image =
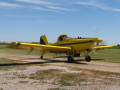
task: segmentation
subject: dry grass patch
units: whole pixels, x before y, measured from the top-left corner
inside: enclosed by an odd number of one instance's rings
[[[19,79],[20,78],[24,78],[22,79],[28,78],[26,75],[22,74],[21,75],[17,75]]]
[[[120,79],[120,74],[118,73],[103,72],[99,71],[89,70],[74,68],[70,69],[73,70],[82,71],[82,73],[72,73],[64,72],[63,74],[63,70],[54,69],[46,70],[40,70],[35,73],[30,75],[29,78],[32,79],[40,80],[41,82],[41,80],[48,81],[46,80],[50,81],[51,79],[51,84],[55,85],[66,86],[76,86],[76,85],[80,86],[83,85],[81,86],[96,85],[114,85],[118,84],[120,85],[119,83]]]
[[[49,90],[68,90],[66,89],[55,88],[52,88],[50,89],[46,89]]]
[[[27,81],[19,81],[19,83],[23,83],[24,84],[29,82]]]
[[[29,78],[32,79],[42,80],[45,79],[50,79],[54,77],[54,76],[58,76],[60,74],[60,70],[52,69],[48,70],[40,70],[35,73],[36,74],[31,74]]]

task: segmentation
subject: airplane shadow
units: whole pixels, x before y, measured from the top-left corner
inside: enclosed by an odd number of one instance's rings
[[[104,59],[92,59],[92,61],[102,60],[106,60]]]
[[[59,56],[57,57],[52,57],[55,58],[67,58],[69,56]]]
[[[46,58],[45,58],[41,60],[46,60],[44,61],[38,62],[40,61],[36,62],[31,62],[21,63],[23,62],[19,63],[12,63],[0,64],[0,66],[8,66],[21,65],[33,65],[37,64],[35,65],[40,64],[54,63],[64,62],[65,63],[69,63],[66,59],[66,61],[60,60],[54,60]],[[79,62],[78,61],[78,60],[75,60],[74,63],[70,63],[72,64],[78,64],[87,65],[87,63]],[[31,59],[31,60],[34,59],[39,59],[41,58],[26,58],[30,60]],[[24,60],[26,59],[22,59],[20,60]],[[81,60],[81,61],[82,61],[83,60]],[[80,61],[80,60],[79,60],[79,61]]]
[[[66,60],[67,61],[57,60],[46,59],[48,58],[42,60],[47,60],[53,62],[51,63],[56,62],[54,63],[58,62],[61,62],[70,63]],[[85,64],[87,63],[82,63],[77,61],[76,59],[73,63],[74,64]],[[79,59],[79,61],[80,61],[80,60]]]

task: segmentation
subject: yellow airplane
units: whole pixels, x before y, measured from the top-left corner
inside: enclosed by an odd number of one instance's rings
[[[23,43],[21,42],[12,42],[9,46],[8,44],[7,48],[22,49],[27,49],[31,51],[28,54],[34,50],[38,50],[38,51],[42,52],[41,55],[41,59],[43,59],[44,52],[45,53],[55,53],[55,55],[62,53],[66,53],[67,56],[68,54],[68,62],[70,63],[74,62],[74,58],[72,57],[80,57],[80,53],[83,52],[85,53],[85,58],[87,62],[90,62],[91,61],[91,57],[87,54],[91,51],[94,51],[95,52],[101,49],[103,49],[112,47],[114,46],[98,46],[100,42],[101,44],[102,40],[103,39],[97,38],[80,38],[82,37],[74,38],[69,37],[65,34],[63,34],[59,36],[56,43],[54,43],[50,45],[49,45],[48,41],[46,37],[46,35],[41,36],[40,39],[40,44]]]

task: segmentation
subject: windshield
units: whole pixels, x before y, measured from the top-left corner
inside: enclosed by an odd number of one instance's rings
[[[63,35],[64,41],[66,38],[70,38],[66,35]]]

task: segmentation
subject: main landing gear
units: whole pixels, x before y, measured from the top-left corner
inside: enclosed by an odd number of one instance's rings
[[[89,62],[91,61],[91,56],[87,55],[85,58],[86,61]]]
[[[85,59],[88,63],[89,62],[91,61],[91,57],[90,56],[86,54],[86,52],[84,52],[85,54]]]
[[[69,55],[68,57],[68,61],[69,63],[73,63],[74,61],[74,57]],[[86,51],[85,54],[85,59],[88,63],[89,62],[91,61],[91,57],[90,56],[86,54]],[[43,59],[43,55],[44,53],[41,54],[41,59]],[[81,54],[77,55],[77,56],[81,56],[79,55]]]
[[[88,62],[92,61],[91,60],[91,56],[87,55],[85,51],[85,60]],[[74,57],[69,55],[68,57],[68,61],[69,63],[73,63],[74,61]]]
[[[74,62],[74,58],[72,56],[68,56],[68,61],[69,63],[73,63]]]

